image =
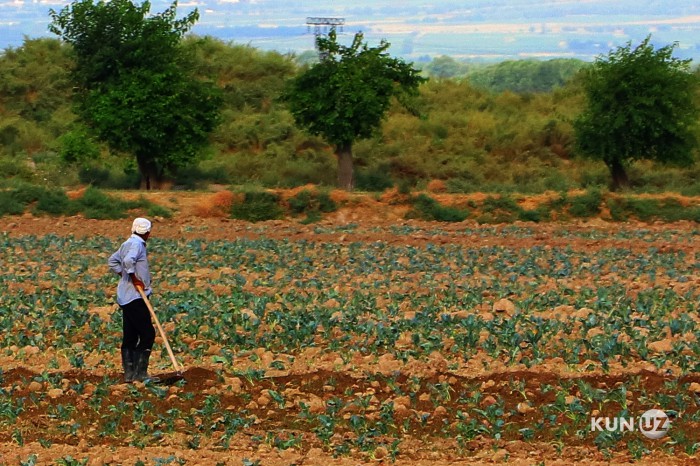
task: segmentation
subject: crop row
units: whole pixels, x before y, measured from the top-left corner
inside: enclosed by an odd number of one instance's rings
[[[0,378],[1,424],[9,429],[6,440],[56,442],[80,436],[115,444],[147,445],[168,440],[191,449],[210,443],[224,449],[239,431],[254,429],[256,442],[279,448],[308,448],[318,444],[338,454],[379,449],[398,456],[408,435],[451,439],[464,455],[478,448],[479,441],[546,441],[561,445],[594,444],[605,452],[624,443],[633,457],[659,446],[636,438],[590,431],[591,415],[622,415],[657,407],[679,415],[665,448],[693,454],[698,446],[698,397],[690,388],[700,367],[700,320],[697,315],[699,254],[667,246],[666,232],[649,230],[632,234],[636,247],[592,247],[586,251],[569,247],[441,244],[406,245],[383,241],[325,243],[311,240],[243,239],[232,241],[179,241],[154,238],[148,245],[155,279],[155,305],[177,355],[190,368],[206,368],[206,379],[214,383],[197,389],[129,386],[124,394],[114,392],[121,321],[112,300],[116,283],[103,262],[120,242],[102,237],[0,237],[4,253],[0,285],[11,292],[0,294],[0,358],[32,372],[10,371]],[[532,231],[514,228],[493,232],[528,238]],[[42,429],[34,429],[29,419],[44,419]],[[617,234],[603,231],[599,235],[610,240]],[[27,388],[34,381],[42,388],[33,392]],[[155,363],[164,368],[168,358],[160,357]],[[221,383],[222,391],[208,389]]]

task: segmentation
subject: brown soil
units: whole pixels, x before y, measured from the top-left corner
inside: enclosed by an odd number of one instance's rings
[[[63,380],[64,389],[50,393],[47,386],[30,386],[45,371],[47,355],[28,359],[1,358],[3,388],[15,387],[14,396],[31,399],[33,392],[46,394],[42,401],[27,404],[16,426],[23,434],[19,442],[11,429],[0,433],[0,464],[18,464],[37,454],[36,464],[52,464],[61,457],[89,458],[89,464],[135,464],[139,459],[148,464],[173,456],[187,464],[218,465],[262,464],[267,466],[388,464],[446,466],[508,463],[518,465],[619,464],[631,462],[629,452],[615,453],[608,459],[592,445],[568,437],[566,447],[558,453],[556,439],[540,437],[524,443],[514,431],[508,431],[501,440],[474,440],[459,448],[455,440],[439,436],[443,423],[460,408],[459,395],[468,396],[479,386],[485,400],[496,397],[512,408],[526,401],[531,405],[553,402],[554,392],[542,391],[542,387],[580,380],[597,387],[613,387],[634,378],[638,387],[648,392],[664,391],[665,382],[700,383],[700,374],[677,377],[642,363],[622,368],[613,364],[610,373],[590,372],[584,374],[553,357],[550,365],[528,369],[519,366],[484,369],[478,360],[449,371],[437,355],[435,360],[415,364],[410,368],[395,365],[396,361],[355,360],[351,371],[344,370],[338,355],[319,356],[312,351],[295,356],[294,367],[278,371],[267,371],[262,379],[253,381],[223,373],[215,366],[194,366],[185,361],[184,383],[154,390],[142,384],[122,385],[119,373],[108,369],[87,372],[64,368],[49,372],[52,379]],[[601,231],[615,233],[637,228],[653,232],[669,231],[668,239],[654,242],[633,241],[610,234],[601,239],[559,235],[561,224],[529,224],[533,234],[526,238],[484,233],[504,226],[480,226],[473,222],[435,225],[403,219],[406,209],[389,196],[377,200],[371,197],[333,193],[347,205],[314,225],[303,225],[297,220],[272,221],[255,224],[223,218],[216,207],[231,201],[228,197],[209,193],[159,193],[145,193],[147,199],[177,211],[172,219],[154,218],[153,237],[174,239],[227,240],[258,237],[325,242],[384,242],[424,246],[428,243],[503,246],[516,248],[565,247],[577,250],[620,248],[643,252],[654,246],[662,251],[684,251],[692,258],[698,251],[692,242],[674,240],[674,236],[696,227],[692,224],[661,225],[608,223],[597,219],[565,225],[568,232]],[[395,408],[405,402],[399,393],[415,392],[418,399],[401,409],[406,423],[400,454],[392,460],[385,451],[377,450],[370,455],[358,450],[336,457],[298,420],[302,404],[320,410],[334,397],[350,402],[363,392],[377,408],[392,400]],[[173,409],[192,414],[192,423],[199,423],[197,412],[211,393],[220,396],[222,413],[250,412],[250,425],[234,435],[227,449],[217,444],[217,436],[205,437],[194,449],[185,433],[170,435],[141,448],[129,431],[135,428],[130,420],[116,416],[114,436],[104,436],[96,431],[80,436],[71,435],[57,419],[62,404],[84,407],[66,417],[66,421],[86,426],[105,422],[96,415],[109,416],[106,407],[125,399],[143,399],[152,404],[144,422],[155,423],[158,414]],[[42,235],[127,237],[131,221],[97,221],[79,217],[57,218],[24,216],[4,218],[0,230],[11,236]],[[684,455],[672,457],[656,451],[635,464],[700,465],[697,457]],[[304,447],[276,448],[260,438],[275,430],[282,440],[303,434]],[[111,391],[100,401],[105,410],[87,409],[92,391],[107,379]],[[448,385],[454,395],[441,399],[441,409],[434,409],[435,387]],[[538,420],[525,408],[513,423],[523,427]],[[388,234],[387,225],[415,227],[416,234]],[[326,233],[324,227],[356,224],[351,233]],[[382,371],[393,373],[398,367],[403,373],[389,384],[381,377]],[[207,270],[192,271],[200,286],[206,286]],[[281,406],[269,394],[282,393],[289,404]],[[236,364],[240,370],[256,367],[247,359]],[[26,282],[12,287],[41,287],[47,284]],[[688,421],[685,428],[698,431],[698,426]],[[513,389],[514,382],[523,381],[520,392]],[[614,414],[620,406],[611,406],[604,411]],[[466,202],[467,197],[451,198],[454,203]],[[528,209],[540,200],[525,200]],[[418,387],[410,374],[420,374]],[[127,193],[124,197],[136,197],[143,193]],[[578,395],[573,382],[570,395]],[[449,195],[437,194],[443,203]],[[192,430],[183,424],[181,431]]]

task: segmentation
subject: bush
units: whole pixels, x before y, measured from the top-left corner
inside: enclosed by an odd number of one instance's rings
[[[543,220],[550,220],[550,214],[549,210],[545,207],[538,207],[537,209],[525,210],[524,209],[519,213],[518,218],[519,220],[524,221],[539,222]]]
[[[69,199],[64,191],[57,189],[50,190],[46,189],[41,193],[33,210],[33,213],[37,214],[44,213],[52,215],[72,215],[76,214],[80,207],[76,203]]]
[[[288,201],[292,213],[297,214],[313,212],[313,211],[326,213],[336,211],[337,207],[336,203],[331,199],[328,193],[322,192],[314,192],[304,189],[296,195],[290,198]]]
[[[267,220],[278,219],[282,217],[283,211],[279,204],[279,196],[273,193],[266,191],[249,191],[244,193],[244,199],[242,203],[234,204],[231,209],[231,214],[233,218],[254,222]]]
[[[0,158],[0,178],[4,179],[15,178],[27,181],[33,180],[33,172],[27,163],[23,160],[15,158],[4,158]]]
[[[508,223],[517,219],[526,220],[531,220],[533,214],[524,214],[524,211],[511,196],[504,195],[498,197],[488,196],[483,202],[481,208],[482,213],[477,220],[480,223]]]
[[[623,198],[612,198],[607,201],[607,205],[610,211],[611,218],[616,221],[624,221],[632,217],[645,222],[656,220],[660,220],[671,222],[685,220],[700,222],[700,207],[696,206],[692,207],[684,207],[677,199],[671,198],[656,199],[648,198],[636,198],[627,197]]]
[[[125,218],[127,214],[126,210],[133,205],[111,197],[101,191],[93,187],[89,187],[85,192],[81,198],[77,201],[81,211],[86,218],[99,219],[114,219]]]
[[[26,206],[26,205],[37,201],[47,192],[46,188],[40,186],[25,184],[18,186],[12,193],[12,196],[18,201]]]
[[[174,181],[175,186],[188,190],[201,189],[212,183],[221,184],[226,184],[230,182],[227,172],[219,167],[214,167],[206,169],[196,166],[190,166],[178,170],[175,176]]]
[[[9,215],[18,215],[23,213],[26,207],[26,203],[24,203],[16,197],[12,191],[0,191],[0,216]]]
[[[172,211],[165,207],[155,204],[151,204],[146,207],[146,212],[149,217],[155,217],[172,218]]]
[[[569,210],[569,214],[575,217],[592,217],[597,215],[601,212],[602,195],[599,189],[590,189],[585,194],[569,198],[570,205]]]
[[[434,199],[424,194],[420,194],[412,199],[413,207],[406,215],[407,218],[414,218],[431,221],[456,222],[460,222],[464,220],[468,217],[469,213],[463,210],[452,207],[443,206]]]
[[[95,187],[110,189],[135,189],[139,187],[140,181],[140,175],[136,172],[114,172],[110,169],[90,166],[81,167],[78,173],[78,178],[82,184],[88,184]]]
[[[300,214],[305,212],[311,209],[313,196],[311,191],[307,190],[303,190],[288,200],[291,212],[294,214]]]
[[[388,170],[374,169],[376,170],[359,170],[356,172],[355,183],[355,188],[361,191],[376,192],[382,192],[391,187],[394,186],[394,182],[391,177]]]

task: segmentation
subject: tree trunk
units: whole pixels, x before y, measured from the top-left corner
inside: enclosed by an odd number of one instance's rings
[[[140,188],[145,190],[158,189],[162,188],[165,180],[157,166],[152,162],[144,160],[141,158],[137,157],[137,163],[141,177]]]
[[[615,159],[610,162],[606,162],[607,165],[611,173],[612,178],[611,191],[615,192],[621,188],[628,187],[629,181],[624,165],[621,161]]]
[[[352,159],[352,146],[351,142],[346,144],[338,145],[336,151],[336,155],[338,159],[338,187],[347,191],[352,191],[354,187],[353,160]]]

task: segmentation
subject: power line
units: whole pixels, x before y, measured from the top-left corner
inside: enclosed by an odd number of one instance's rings
[[[345,18],[335,17],[307,17],[306,22],[309,32],[313,26],[313,31],[316,38],[320,36],[328,33],[328,31],[335,31],[337,26],[340,26],[340,31],[342,32],[343,25],[345,24]],[[323,53],[318,50],[318,42],[316,39],[315,44],[320,60],[328,59],[327,53]]]
[[[310,32],[312,25],[314,29],[314,35],[318,36],[322,34],[326,34],[330,27],[330,30],[335,30],[337,26],[340,26],[340,30],[342,33],[342,28],[345,23],[345,18],[335,17],[307,17],[306,22],[308,29]]]

